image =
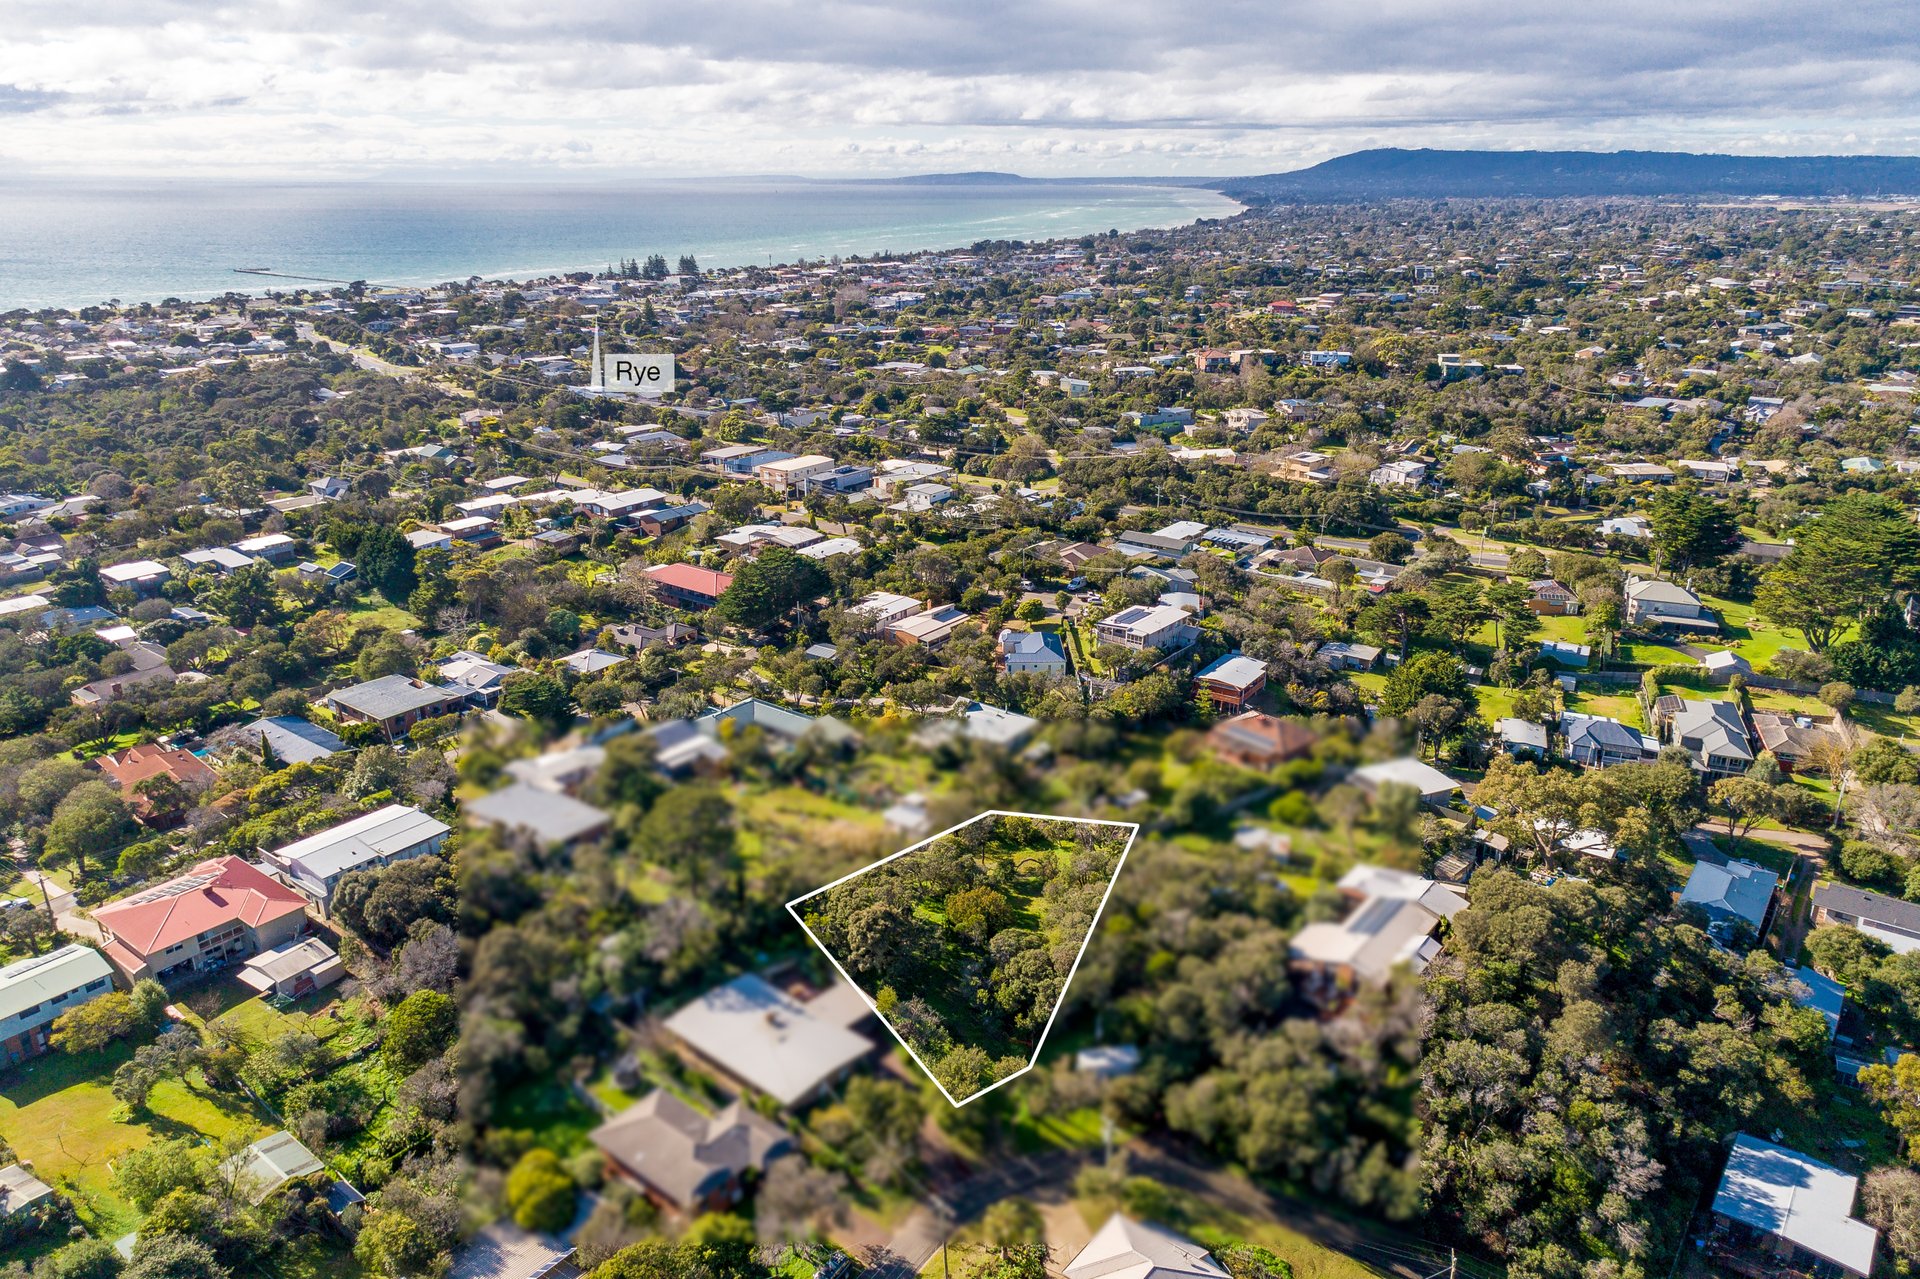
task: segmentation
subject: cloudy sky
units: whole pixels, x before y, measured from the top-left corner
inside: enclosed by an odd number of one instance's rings
[[[27,174],[336,176],[813,174],[870,175],[991,168],[1042,176],[1239,174],[1295,168],[1366,146],[1645,148],[1761,153],[1920,153],[1920,25],[1904,0],[1782,0],[1766,5],[1708,0],[1592,0],[1582,5],[1484,0],[1342,0],[1188,3],[1171,0],[718,0],[670,5],[643,0],[244,0],[11,0],[0,50],[0,169]]]

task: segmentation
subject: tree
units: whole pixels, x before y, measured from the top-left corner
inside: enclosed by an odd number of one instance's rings
[[[1012,1198],[1001,1200],[990,1207],[981,1219],[981,1232],[989,1244],[1005,1253],[1016,1245],[1041,1242],[1044,1238],[1045,1223],[1036,1207],[1025,1199]]]
[[[560,680],[535,672],[513,675],[504,681],[498,705],[502,712],[546,724],[563,729],[572,716],[572,698]]]
[[[1425,697],[1432,695],[1463,702],[1468,701],[1472,695],[1463,664],[1451,654],[1424,651],[1404,661],[1389,673],[1380,699],[1380,709],[1383,714],[1397,716],[1406,714]]]
[[[724,794],[711,786],[682,786],[666,791],[647,813],[637,828],[636,843],[650,858],[696,889],[704,889],[717,878],[736,875],[738,868],[737,840],[733,807]]]
[[[75,868],[76,880],[85,880],[88,859],[101,860],[133,837],[135,828],[131,812],[114,785],[91,780],[76,787],[55,807],[47,833],[43,862],[51,864],[70,862]]]
[[[1920,1171],[1910,1168],[1885,1167],[1872,1170],[1866,1175],[1861,1188],[1862,1216],[1883,1232],[1889,1252],[1897,1258],[1920,1258]]]
[[[1401,533],[1389,531],[1375,535],[1368,543],[1368,555],[1375,560],[1397,564],[1404,564],[1414,551],[1414,544]]]
[[[114,1279],[122,1273],[122,1260],[109,1241],[95,1238],[83,1238],[68,1245],[52,1255],[39,1273],[46,1279]]]
[[[418,990],[404,998],[388,1015],[381,1047],[383,1058],[398,1076],[409,1074],[445,1052],[457,1036],[459,1028],[459,1010],[451,997],[436,990]]]
[[[1714,566],[1738,549],[1744,541],[1735,512],[1725,504],[1691,487],[1669,489],[1653,498],[1646,507],[1660,569],[1670,574],[1684,574],[1693,568]]]
[[[1853,685],[1842,681],[1832,681],[1820,686],[1817,693],[1818,699],[1833,710],[1838,716],[1845,717],[1856,697],[1856,690]]]
[[[977,945],[984,945],[988,939],[1012,922],[1013,910],[1005,894],[984,884],[953,892],[944,900],[947,924]]]
[[[1719,779],[1709,789],[1709,799],[1711,803],[1725,810],[1728,835],[1737,840],[1759,822],[1775,814],[1777,807],[1775,788],[1758,778],[1749,775]]]
[[[177,1234],[143,1232],[136,1245],[132,1262],[121,1272],[121,1279],[228,1279],[230,1271],[219,1263],[212,1249],[197,1239]]]
[[[846,1213],[846,1187],[844,1175],[816,1167],[803,1156],[790,1154],[771,1163],[755,1196],[755,1227],[760,1243],[771,1246],[804,1239],[823,1223],[844,1221]]]
[[[575,1212],[576,1188],[556,1154],[550,1150],[534,1149],[522,1156],[509,1173],[506,1183],[507,1204],[515,1222],[524,1229],[552,1233],[563,1231],[572,1220]]]
[[[332,904],[334,917],[357,933],[385,947],[398,944],[419,920],[448,923],[454,918],[455,885],[447,862],[437,855],[412,858],[386,866],[348,872],[335,887]]]
[[[115,991],[97,997],[62,1014],[52,1023],[50,1045],[64,1052],[74,1054],[97,1051],[116,1039],[130,1034],[142,1024],[132,997]]]
[[[1900,1135],[1909,1158],[1920,1155],[1920,1055],[1903,1052],[1892,1065],[1875,1064],[1862,1068],[1858,1074],[1859,1084],[1869,1097],[1881,1105],[1884,1118]]]
[[[1215,1251],[1215,1258],[1233,1279],[1293,1279],[1294,1272],[1290,1264],[1263,1246],[1247,1242],[1232,1242]]]
[[[713,611],[724,622],[753,630],[766,628],[801,602],[817,597],[829,589],[831,583],[817,562],[783,546],[764,549],[755,559],[739,568]]]
[[[419,1223],[403,1213],[387,1207],[368,1212],[353,1248],[356,1258],[379,1274],[400,1277],[424,1276],[442,1270],[442,1255]]]
[[[163,1197],[177,1190],[199,1191],[205,1189],[207,1168],[203,1149],[191,1138],[177,1137],[154,1142],[127,1152],[116,1159],[113,1169],[114,1185],[126,1199],[143,1212],[147,1212]]]
[[[1757,609],[1776,624],[1800,629],[1815,652],[1826,652],[1847,628],[1872,616],[1897,591],[1920,585],[1920,533],[1901,506],[1881,494],[1851,493],[1830,500],[1816,517],[1796,530],[1794,548],[1766,575],[1754,600]]]

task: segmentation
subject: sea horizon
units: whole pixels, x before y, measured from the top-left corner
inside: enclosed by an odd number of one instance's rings
[[[1158,229],[1239,213],[1243,205],[1216,191],[1172,180],[970,179],[924,175],[909,179],[701,178],[516,183],[448,179],[420,182],[72,178],[20,180],[0,192],[0,310],[70,309],[110,302],[190,301],[361,281],[373,286],[417,287],[470,279],[523,279],[610,268],[625,259],[692,254],[707,268],[961,248],[983,240],[1053,240],[1112,230]],[[265,267],[291,280],[248,274],[242,268]]]

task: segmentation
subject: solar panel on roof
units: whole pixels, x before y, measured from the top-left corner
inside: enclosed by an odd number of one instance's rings
[[[206,872],[195,875],[189,875],[163,885],[148,889],[124,899],[118,905],[142,905],[180,895],[202,888],[220,879],[220,872]]]

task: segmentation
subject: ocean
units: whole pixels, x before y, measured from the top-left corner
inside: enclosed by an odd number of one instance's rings
[[[302,281],[236,273],[235,268],[256,267],[316,280],[419,285],[468,278],[518,278],[576,270],[600,270],[623,259],[694,254],[704,268],[885,252],[962,247],[984,239],[1038,239],[1174,226],[1235,213],[1241,207],[1217,192],[1172,186],[1068,183],[837,182],[739,179],[655,181],[598,185],[176,182],[13,181],[0,188],[0,310],[211,297],[301,287]]]

